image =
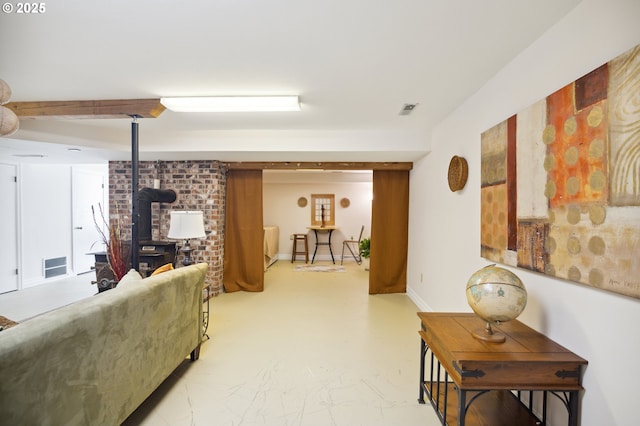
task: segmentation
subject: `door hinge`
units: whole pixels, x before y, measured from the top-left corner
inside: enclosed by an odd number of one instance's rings
[[[19,270],[17,269],[15,269],[15,275],[19,275]]]
[[[17,183],[17,176],[14,176],[13,179],[14,182]]]

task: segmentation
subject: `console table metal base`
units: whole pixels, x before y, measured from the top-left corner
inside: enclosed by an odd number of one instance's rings
[[[561,393],[549,391],[520,390],[515,392],[506,390],[461,390],[450,380],[448,375],[432,352],[431,354],[431,373],[429,379],[421,381],[418,402],[422,404],[426,404],[425,397],[429,400],[442,425],[487,424],[494,426],[538,426],[547,424],[547,415],[546,408],[548,395],[553,395],[559,398],[565,406],[571,419],[576,417],[578,391],[574,391]],[[535,393],[542,399],[542,419],[535,415],[533,411]],[[424,355],[429,350],[425,346],[422,350]],[[476,420],[482,418],[482,423]],[[444,376],[443,380],[437,379]],[[570,419],[569,424],[574,424]]]

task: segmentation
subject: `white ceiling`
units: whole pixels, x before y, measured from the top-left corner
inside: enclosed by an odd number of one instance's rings
[[[176,113],[167,110],[155,119],[140,119],[140,159],[212,159],[244,161],[312,160],[327,161],[412,161],[428,153],[431,129],[534,40],[577,5],[580,0],[312,0],[196,0],[176,1],[138,0],[62,0],[44,3],[47,11],[38,15],[0,13],[0,75],[13,89],[12,101],[35,101],[152,98],[165,96],[299,94],[302,111],[283,113]],[[105,120],[22,120],[20,130],[9,139],[0,139],[0,159],[17,154],[47,154],[29,161],[89,161],[130,158],[131,124],[127,119]],[[411,116],[399,116],[403,103],[419,103]],[[66,150],[72,146],[83,147],[81,153]]]

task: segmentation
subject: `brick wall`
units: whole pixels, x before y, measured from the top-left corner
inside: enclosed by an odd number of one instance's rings
[[[167,241],[171,210],[198,210],[204,212],[204,221],[207,238],[189,241],[193,250],[192,255],[197,262],[203,261],[210,264],[205,283],[210,289],[212,296],[222,292],[224,233],[225,192],[226,176],[222,163],[215,161],[139,161],[139,188],[153,187],[154,179],[160,179],[160,189],[173,189],[177,195],[175,203],[152,203],[152,240]],[[109,219],[111,224],[119,220],[124,233],[124,239],[131,240],[131,161],[111,161],[109,165]],[[184,257],[180,254],[177,259],[178,265]],[[184,242],[178,241],[179,246]]]

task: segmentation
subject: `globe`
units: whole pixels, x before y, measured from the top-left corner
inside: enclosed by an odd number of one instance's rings
[[[515,274],[506,269],[493,265],[489,265],[477,271],[470,277],[466,286],[467,301],[474,312],[487,323],[484,330],[472,333],[474,337],[486,341],[499,343],[505,341],[505,336],[492,330],[491,323],[497,324],[515,319],[521,314],[526,306],[527,294],[524,284]]]

